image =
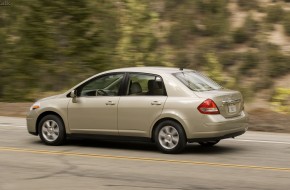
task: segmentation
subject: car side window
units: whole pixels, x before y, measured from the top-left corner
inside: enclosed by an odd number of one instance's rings
[[[120,85],[121,85],[124,74],[109,74],[111,75],[106,75],[93,79],[87,83],[77,90],[78,91],[78,95],[82,97],[91,96],[117,96],[119,92]]]
[[[130,74],[129,75],[129,80],[127,88],[127,93],[125,94],[132,96],[166,96],[166,93],[164,85],[162,80],[160,76],[156,75],[145,74],[141,73],[132,73]]]

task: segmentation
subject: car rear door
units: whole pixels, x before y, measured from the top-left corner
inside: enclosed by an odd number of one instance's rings
[[[167,98],[166,91],[161,77],[157,75],[148,74],[142,73],[129,73],[127,82],[125,95],[120,97],[118,108],[118,128],[120,136],[127,136],[148,137],[152,124],[161,114],[165,103]]]

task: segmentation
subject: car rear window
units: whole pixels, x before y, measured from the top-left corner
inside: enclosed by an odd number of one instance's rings
[[[194,91],[206,91],[222,89],[222,87],[218,84],[206,76],[201,73],[194,71],[187,71],[183,72],[180,72],[172,74],[178,79],[186,86],[190,89]]]

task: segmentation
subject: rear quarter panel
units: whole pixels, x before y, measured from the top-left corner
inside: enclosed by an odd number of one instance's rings
[[[199,127],[203,125],[203,115],[199,113],[197,109],[198,105],[203,101],[199,98],[195,97],[168,97],[163,109],[163,111],[161,115],[161,118],[172,118],[178,121],[183,127],[186,133],[187,137],[187,138],[191,138],[193,134],[197,131]]]

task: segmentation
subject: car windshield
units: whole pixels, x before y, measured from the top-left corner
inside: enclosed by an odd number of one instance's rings
[[[180,72],[172,74],[178,79],[185,85],[190,89],[194,91],[205,91],[222,89],[222,87],[218,84],[212,80],[201,73],[193,71],[187,71],[183,72]]]

